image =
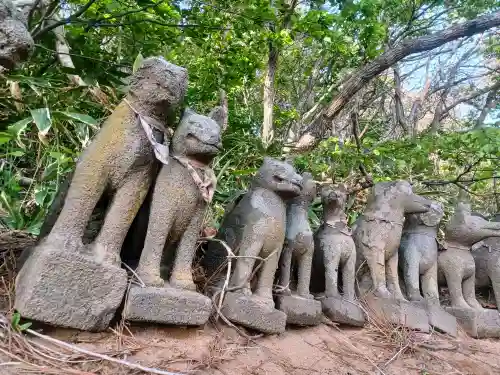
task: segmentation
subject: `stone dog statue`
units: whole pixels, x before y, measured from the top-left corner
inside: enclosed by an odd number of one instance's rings
[[[471,253],[474,259],[476,268],[476,288],[488,287],[492,287],[494,294],[497,307],[500,311],[500,230],[498,236],[494,237],[489,237],[483,240],[480,244],[477,249],[473,249]],[[491,220],[494,222],[500,222],[500,214],[498,214]]]
[[[229,320],[266,333],[276,333],[285,331],[286,315],[275,309],[272,293],[273,282],[285,237],[286,221],[286,200],[299,195],[302,187],[302,177],[287,163],[266,157],[254,178],[250,189],[224,218],[216,238],[225,242],[239,258],[232,261],[234,269],[229,284],[230,293],[226,293],[223,305],[222,312]],[[217,272],[224,268],[227,257],[227,249],[219,242],[211,241],[203,259],[203,265],[211,284],[221,287],[226,272]],[[257,256],[265,260],[260,265],[257,286],[253,294],[250,285]]]
[[[160,58],[145,58],[141,67],[131,76],[129,93],[108,118],[92,142],[83,152],[78,162],[58,217],[47,236],[43,238],[23,265],[16,280],[16,307],[24,317],[48,323],[86,330],[100,330],[106,328],[122,300],[126,287],[126,272],[120,268],[120,251],[127,232],[148,191],[155,174],[157,163],[156,158],[161,157],[161,147],[165,148],[153,134],[162,135],[168,119],[183,100],[187,87],[187,71]],[[112,197],[99,233],[93,242],[84,246],[82,239],[94,208],[105,193],[109,193]],[[151,127],[159,129],[154,132]]]
[[[311,271],[314,248],[313,234],[308,219],[308,209],[316,195],[316,184],[309,172],[302,173],[303,185],[300,195],[289,200],[287,204],[285,243],[280,259],[278,279],[279,294],[276,299],[276,306],[287,315],[287,323],[299,325],[318,325],[321,321],[321,303],[314,300],[309,291],[311,276]]]
[[[303,182],[303,187],[300,195],[290,200],[287,205],[287,215],[286,224],[285,245],[281,254],[279,272],[279,285],[283,290],[283,294],[291,294],[290,288],[291,276],[292,271],[297,270],[296,291],[298,296],[306,298],[313,298],[309,291],[309,287],[311,276],[312,259],[314,250],[313,235],[308,219],[308,209],[316,195],[316,185],[311,174],[306,172],[302,174]]]
[[[140,280],[145,284],[146,288],[131,288],[123,315],[130,320],[141,320],[172,324],[185,324],[196,325],[203,324],[208,320],[211,310],[211,302],[209,298],[195,292],[196,288],[192,275],[192,263],[207,204],[211,201],[215,188],[216,181],[215,176],[208,165],[221,148],[221,128],[215,121],[208,117],[186,110],[184,115],[172,138],[172,154],[167,164],[162,166],[154,187],[145,243],[136,272]],[[166,263],[167,274],[161,275],[161,263]]]
[[[314,292],[324,292],[325,297],[339,297],[339,292],[337,284],[339,268],[342,270],[342,278],[343,294],[346,299],[351,300],[355,300],[355,274],[356,250],[354,242],[351,236],[351,230],[347,224],[347,218],[344,212],[344,208],[347,200],[347,191],[344,186],[324,185],[321,190],[321,198],[323,206],[323,222],[315,234],[314,266],[313,270],[315,285]]]
[[[19,63],[25,60],[32,51],[34,44],[32,37],[27,28],[27,21],[22,13],[18,11],[10,0],[0,0],[0,66],[8,70],[12,69]]]
[[[419,214],[410,214],[406,216],[399,251],[399,261],[403,274],[403,280],[405,284],[407,297],[410,301],[416,301],[420,302],[425,299],[427,302],[439,304],[438,283],[437,278],[438,274],[437,265],[438,250],[437,235],[439,224],[444,214],[443,208],[441,204],[433,201],[428,212]],[[424,297],[420,295],[420,278],[422,279],[422,283],[421,287]]]
[[[389,298],[404,299],[399,283],[398,274],[398,249],[401,237],[405,213],[422,213],[428,211],[431,205],[430,201],[413,193],[411,186],[407,181],[393,181],[391,182],[380,182],[375,185],[368,199],[364,213],[357,221],[353,236],[357,250],[357,263],[361,264],[365,259],[368,266],[374,290],[374,296],[382,298]]]
[[[488,221],[481,217],[472,215],[470,204],[463,202],[459,202],[453,215],[450,219],[445,228],[445,246],[446,250],[439,253],[438,260],[439,271],[443,273],[448,287],[451,299],[451,306],[455,308],[483,310],[476,298],[475,293],[476,264],[470,250],[473,245],[489,237],[500,237],[500,223]]]

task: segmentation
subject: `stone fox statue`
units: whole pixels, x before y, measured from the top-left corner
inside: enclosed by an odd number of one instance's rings
[[[400,287],[398,279],[398,249],[401,237],[405,214],[427,212],[431,204],[430,201],[413,193],[411,186],[407,181],[394,181],[377,183],[368,199],[367,205],[363,214],[357,221],[353,236],[357,250],[357,263],[361,264],[365,259],[369,269],[375,296],[383,298],[389,298],[404,299]]]
[[[489,237],[484,240],[480,247],[471,252],[475,262],[476,274],[476,287],[492,287],[494,294],[497,307],[500,311],[500,229],[497,237]],[[500,223],[500,214],[498,214],[491,220],[494,222]]]
[[[439,303],[438,286],[438,282],[437,278],[438,274],[437,263],[438,252],[437,233],[440,222],[444,214],[443,208],[441,204],[437,202],[433,202],[428,212],[419,214],[411,214],[407,215],[405,220],[401,242],[399,249],[399,259],[400,267],[403,273],[403,277],[406,288],[407,298],[411,301],[421,301],[425,298],[427,302]],[[420,295],[421,288],[423,293],[424,297]],[[420,280],[422,280],[422,284],[420,289]]]
[[[230,288],[234,288],[235,292],[250,296],[252,292],[250,285],[250,280],[256,261],[256,257],[260,257],[266,260],[260,268],[257,286],[254,295],[259,296],[273,307],[272,287],[275,273],[285,238],[286,208],[285,200],[299,195],[302,187],[302,178],[290,164],[266,157],[263,163],[253,180],[251,188],[225,217],[216,237],[226,242],[235,254],[243,257],[233,261],[234,271],[230,280]],[[227,258],[227,251],[222,245],[214,241],[210,242],[203,261],[204,267],[210,279],[210,283],[220,285],[226,275],[222,271],[220,279],[214,279],[216,271],[222,269]]]
[[[472,215],[470,204],[462,202],[459,202],[455,211],[445,228],[445,246],[446,250],[439,253],[438,258],[438,265],[439,269],[444,275],[450,294],[452,307],[481,310],[482,307],[477,300],[475,294],[475,285],[476,267],[473,256],[470,251],[472,246],[478,242],[489,237],[500,237],[500,223],[488,221],[481,217]]]
[[[315,243],[314,254],[313,273],[314,277],[312,292],[325,292],[325,297],[335,297],[339,296],[339,292],[337,284],[339,267],[342,269],[342,280],[344,297],[350,300],[354,300],[355,296],[355,291],[354,287],[355,281],[356,248],[353,240],[351,236],[351,231],[347,224],[347,218],[344,212],[344,208],[347,200],[347,191],[344,186],[335,187],[332,185],[324,185],[321,190],[321,197],[323,208],[323,222],[315,234],[314,239]]]
[[[163,165],[156,180],[153,193],[146,239],[137,271],[140,278],[148,286],[160,286],[169,285],[186,289],[195,290],[191,272],[192,262],[207,203],[211,200],[215,187],[215,177],[208,165],[221,148],[221,128],[215,121],[208,117],[186,110],[181,122],[176,130],[172,139],[172,154],[167,165]],[[160,274],[160,263],[164,260],[171,260],[174,259],[169,282],[163,280]]]
[[[286,226],[285,245],[281,255],[280,262],[279,283],[284,289],[284,294],[290,294],[290,283],[292,271],[297,270],[297,279],[296,292],[300,297],[313,298],[309,291],[309,287],[311,276],[311,271],[312,259],[314,250],[313,235],[308,219],[308,209],[315,197],[316,193],[316,185],[311,174],[306,172],[302,174],[303,180],[303,187],[300,195],[290,200],[287,204],[287,213]]]
[[[105,191],[112,192],[112,199],[107,211],[104,222],[96,239],[90,246],[97,261],[119,265],[121,246],[129,228],[147,193],[154,176],[155,166],[155,151],[141,122],[142,120],[159,129],[165,129],[167,118],[183,100],[187,87],[187,71],[166,61],[162,58],[147,58],[131,78],[129,94],[117,107],[105,122],[95,138],[79,159],[61,211],[54,225],[42,243],[75,252],[83,247],[82,238],[94,208]]]

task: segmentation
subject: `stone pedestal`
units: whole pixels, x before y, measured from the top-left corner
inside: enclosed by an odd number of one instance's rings
[[[392,324],[404,326],[410,329],[418,330],[424,332],[429,332],[430,328],[429,323],[429,318],[426,309],[407,301],[391,299],[384,299],[372,296],[368,296],[365,298],[368,308],[368,314],[372,313],[377,315],[381,318],[386,319]]]
[[[226,293],[221,311],[224,316],[232,322],[264,333],[271,334],[281,333],[285,331],[286,321],[286,314],[272,307],[267,303],[256,297],[243,295],[238,293],[229,292]]]
[[[445,307],[446,311],[456,317],[457,320],[461,327],[470,335],[475,338],[500,338],[500,315],[498,310],[488,309],[479,310],[458,308],[454,307]]]
[[[331,321],[343,324],[361,327],[364,326],[366,319],[365,315],[361,307],[355,302],[346,300],[341,297],[330,297],[321,299],[322,309],[323,312]]]
[[[439,332],[445,333],[455,337],[457,336],[457,319],[452,315],[446,311],[438,304],[429,304],[426,302],[410,302],[413,304],[422,308],[426,310],[428,317],[429,325]]]
[[[126,290],[127,276],[125,270],[108,264],[98,264],[89,256],[74,252],[66,251],[53,248],[49,245],[42,245],[35,249],[21,269],[16,279],[15,309],[25,318],[42,322],[53,325],[91,331],[100,331],[106,329],[121,303]]]
[[[210,299],[202,294],[192,291],[174,288],[146,287],[141,287],[135,286],[130,289],[123,312],[124,319],[131,321],[141,321],[177,325],[203,325],[208,321],[212,308]]]
[[[286,314],[286,323],[288,324],[306,326],[317,325],[321,323],[322,314],[321,303],[313,299],[301,298],[303,297],[293,296],[278,296],[276,299],[276,307],[278,309]]]

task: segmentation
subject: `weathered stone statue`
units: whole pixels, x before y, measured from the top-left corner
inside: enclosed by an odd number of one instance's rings
[[[31,52],[34,46],[34,42],[27,28],[27,21],[22,13],[18,11],[10,0],[0,0],[0,66],[6,69],[12,69],[19,63],[25,60]]]
[[[364,213],[357,221],[353,236],[359,255],[358,264],[365,259],[369,269],[375,296],[385,298],[404,299],[400,287],[398,277],[398,248],[400,243],[405,214],[427,212],[431,205],[430,201],[413,193],[410,185],[407,181],[379,182],[374,187],[372,193],[369,197]]]
[[[441,252],[438,257],[438,266],[445,276],[451,299],[451,306],[456,308],[467,309],[475,309],[482,310],[482,307],[477,300],[475,294],[475,275],[476,269],[474,259],[470,251],[472,246],[476,243],[489,237],[496,237],[500,236],[500,223],[488,221],[478,216],[472,215],[470,203],[459,202],[454,213],[445,228],[445,246],[446,250]]]
[[[347,217],[344,210],[348,195],[347,189],[343,186],[324,185],[321,190],[321,197],[323,208],[323,223],[314,235],[315,244],[312,288],[313,292],[324,293],[322,300],[322,309],[326,316],[336,322],[358,326],[363,326],[365,321],[363,311],[355,303],[355,274],[356,250],[354,242],[351,236],[352,232],[347,223]],[[342,282],[343,296],[340,295],[337,283],[339,268],[342,273]]]
[[[443,208],[441,204],[433,201],[428,212],[417,214],[410,214],[406,216],[399,251],[399,259],[400,267],[403,272],[403,279],[406,289],[407,298],[411,301],[419,302],[425,300],[431,303],[435,303],[439,304],[439,298],[437,278],[437,262],[438,252],[437,233],[440,222],[444,214]],[[422,284],[420,287],[420,279],[422,279]],[[424,296],[421,295],[420,288]]]
[[[203,324],[208,320],[211,310],[211,299],[197,292],[192,275],[192,263],[207,204],[211,201],[215,189],[216,179],[209,165],[221,147],[221,128],[215,121],[208,117],[187,110],[172,139],[172,154],[167,165],[163,166],[157,178],[153,194],[146,239],[138,267],[136,271],[139,277],[146,287],[133,287],[130,291],[124,310],[124,316],[129,320],[141,320],[161,323],[198,325]],[[162,276],[160,271],[162,262],[166,263],[167,270]]]
[[[131,78],[129,93],[105,122],[90,146],[83,152],[78,163],[59,215],[49,234],[43,239],[24,264],[17,278],[15,308],[26,318],[37,320],[52,324],[88,330],[105,329],[120,304],[126,287],[126,272],[120,268],[120,249],[129,228],[148,190],[155,173],[156,157],[161,159],[165,153],[165,146],[154,135],[162,136],[168,118],[182,101],[187,87],[187,71],[160,58],[148,58]],[[103,193],[111,193],[112,198],[99,234],[91,244],[84,246],[82,239],[93,210]]]
[[[316,194],[316,185],[311,174],[306,172],[302,174],[303,186],[300,195],[290,200],[287,205],[285,244],[280,258],[279,275],[279,285],[282,289],[281,294],[277,299],[277,307],[285,313],[289,324],[308,325],[315,325],[321,323],[321,304],[313,299],[313,297],[309,292],[309,287],[311,276],[312,259],[314,250],[313,235],[308,219],[308,210]],[[296,284],[294,289],[290,284]],[[293,278],[297,274],[296,280]]]
[[[407,181],[394,181],[377,183],[368,199],[367,205],[364,212],[355,225],[353,236],[357,251],[357,269],[360,269],[360,292],[365,294],[370,284],[372,285],[373,294],[365,297],[373,310],[382,313],[391,321],[397,324],[401,324],[413,329],[428,331],[429,327],[427,312],[423,309],[409,303],[404,298],[399,285],[398,266],[398,250],[401,238],[405,214],[427,212],[431,205],[430,201],[413,193],[411,186]],[[366,261],[367,269],[363,265]],[[370,278],[366,277],[369,272]]]
[[[442,205],[437,202],[432,202],[429,211],[424,213],[406,215],[399,251],[399,265],[403,275],[407,297],[413,303],[426,309],[429,319],[429,324],[440,331],[456,336],[457,332],[457,323],[456,318],[449,314],[440,307],[438,287],[438,268],[437,263],[438,251],[437,232],[444,213]],[[423,297],[419,291],[422,290]]]
[[[440,252],[438,256],[438,264],[439,270],[444,276],[451,299],[451,307],[447,307],[446,311],[455,316],[460,324],[471,336],[479,338],[490,337],[500,337],[500,316],[496,310],[483,309],[475,295],[476,264],[471,251],[472,246],[489,237],[500,237],[500,222],[491,222],[482,217],[473,214],[469,203],[459,202],[453,214],[445,228],[445,250]]]
[[[474,259],[476,268],[476,288],[492,287],[494,294],[497,308],[500,312],[500,233],[498,236],[486,238],[481,242],[477,244],[477,248],[473,249],[471,253]],[[494,222],[500,222],[500,214],[496,214],[491,220]]]
[[[286,200],[299,195],[302,187],[302,179],[290,164],[266,157],[262,165],[254,178],[251,188],[225,217],[216,238],[224,241],[239,258],[232,260],[233,271],[229,284],[230,292],[226,293],[222,309],[222,313],[231,321],[266,333],[277,333],[285,331],[286,315],[275,308],[272,293],[273,281],[284,242],[286,223]],[[228,255],[226,248],[214,240],[209,244],[203,263],[211,284],[221,287],[226,275],[223,267]],[[250,285],[256,263],[259,264],[257,285],[253,293]],[[264,261],[256,261],[257,257]]]

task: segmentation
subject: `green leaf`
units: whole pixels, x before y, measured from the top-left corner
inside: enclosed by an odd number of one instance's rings
[[[5,132],[0,132],[0,145],[4,144],[12,140],[13,139],[12,134]]]
[[[136,57],[136,58],[133,64],[133,73],[135,73],[141,66],[144,59],[141,53],[139,53]]]
[[[32,326],[32,322],[28,322],[18,326],[17,329],[20,331],[24,331],[31,327]]]
[[[69,112],[58,112],[68,117],[69,118],[77,120],[94,128],[97,129],[98,121],[92,117],[88,115],[79,113]]]
[[[11,125],[7,128],[8,132],[17,136],[26,128],[28,124],[29,124],[33,121],[33,117],[30,116]]]
[[[19,150],[18,150],[5,154],[8,155],[16,157],[20,157],[26,154],[24,153],[26,152]]]
[[[34,121],[39,131],[39,135],[45,136],[48,132],[50,129],[52,125],[49,109],[46,106],[45,108],[41,108],[35,109],[30,111],[32,115]]]
[[[17,329],[18,326],[20,321],[21,316],[19,312],[14,312],[11,319],[11,323],[13,327]]]

